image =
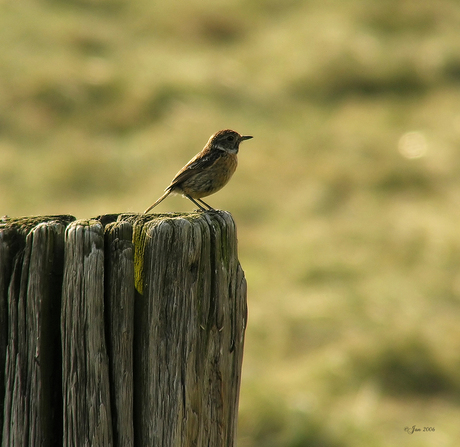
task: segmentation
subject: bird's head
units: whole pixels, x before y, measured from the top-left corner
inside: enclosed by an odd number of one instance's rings
[[[217,132],[213,135],[210,138],[207,145],[214,149],[221,150],[229,153],[234,154],[238,153],[239,145],[242,141],[247,140],[253,138],[252,136],[242,135],[235,131],[229,129],[225,129]]]

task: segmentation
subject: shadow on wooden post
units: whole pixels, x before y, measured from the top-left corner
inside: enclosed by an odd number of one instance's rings
[[[246,282],[237,258],[236,228],[229,212],[180,215],[113,215],[85,221],[76,221],[70,216],[54,216],[39,218],[4,219],[0,224],[0,368],[5,375],[0,385],[2,445],[78,446],[82,445],[113,446],[236,446],[236,425],[246,317]]]

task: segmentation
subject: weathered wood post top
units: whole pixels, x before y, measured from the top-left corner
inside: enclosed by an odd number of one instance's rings
[[[245,278],[237,257],[236,225],[227,211],[205,213],[146,215],[131,214],[107,215],[87,220],[76,220],[71,216],[50,216],[0,220],[0,423],[1,445],[42,446],[235,446],[238,404],[244,341],[247,316]]]

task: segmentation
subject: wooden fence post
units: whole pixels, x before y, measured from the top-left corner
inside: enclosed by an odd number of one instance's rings
[[[13,219],[4,218],[0,223],[0,372],[0,422],[2,446],[184,446],[236,446],[236,426],[246,315],[246,282],[237,258],[236,229],[230,213],[219,212],[182,215],[111,215],[85,221],[75,221],[71,216]]]
[[[61,423],[56,419],[61,407],[59,396],[60,379],[59,330],[60,288],[62,276],[64,233],[65,227],[74,218],[67,216],[42,218],[18,219],[13,224],[3,223],[0,227],[0,251],[1,269],[0,290],[5,304],[1,308],[4,313],[1,319],[4,324],[1,329],[7,331],[6,344],[0,351],[5,352],[1,367],[5,372],[5,387],[2,392],[3,416],[2,446],[55,445],[53,437],[60,432]]]

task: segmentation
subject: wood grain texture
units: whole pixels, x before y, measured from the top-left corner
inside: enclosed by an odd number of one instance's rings
[[[107,341],[110,366],[110,376],[114,446],[130,447],[134,445],[133,406],[133,349],[134,327],[134,300],[135,296],[134,279],[134,252],[132,240],[132,224],[123,221],[111,223],[105,227],[105,251],[106,255],[105,264],[105,295],[107,330],[108,337]]]
[[[61,319],[63,403],[63,446],[109,446],[113,444],[109,376],[109,366],[105,336],[104,305],[104,243],[103,226],[98,220],[73,222],[66,230],[64,272]]]
[[[0,259],[10,259],[11,269],[1,281],[4,287],[5,281],[9,283],[7,298],[8,320],[6,325],[8,337],[5,364],[5,378],[4,415],[2,439],[2,445],[9,446],[60,445],[60,394],[55,385],[60,383],[59,328],[59,315],[64,245],[64,232],[68,219],[43,218],[44,222],[37,225],[30,231],[30,226],[19,221],[13,222],[0,229],[2,245]],[[2,267],[2,277],[6,269]]]
[[[3,421],[1,427],[1,446],[113,446],[117,447],[146,446],[229,446],[236,445],[236,428],[246,315],[246,281],[237,257],[236,227],[230,214],[220,211],[211,213],[154,215],[125,214],[100,216],[96,219],[75,221],[72,216],[51,216],[1,220],[0,228],[0,368],[5,374],[0,389]]]
[[[246,324],[246,283],[237,259],[235,225],[228,212],[195,214],[186,218],[154,219],[144,224],[142,230],[144,236],[143,294],[138,297],[136,311],[137,335],[135,364],[136,380],[142,393],[136,393],[136,439],[139,445],[180,446],[185,439],[190,446],[234,446],[236,441],[236,427],[244,332]]]
[[[5,366],[8,341],[8,293],[15,256],[19,250],[18,244],[15,243],[16,232],[11,226],[7,226],[5,221],[0,223],[0,435],[3,431],[5,394]]]

